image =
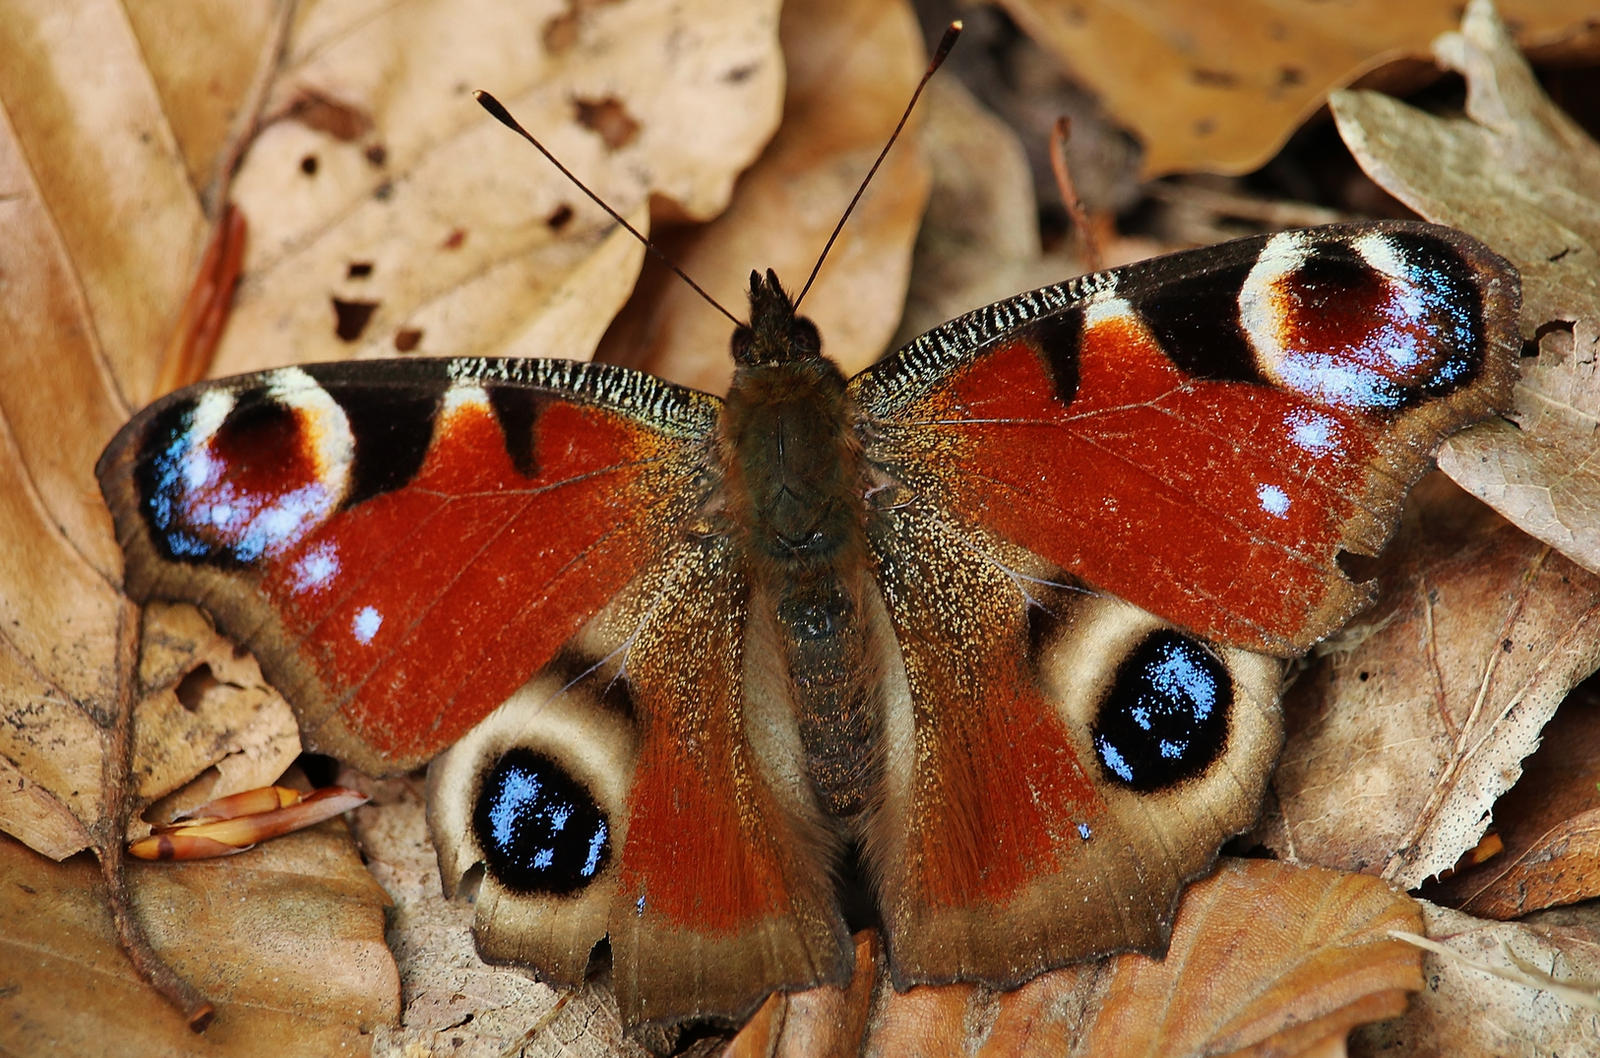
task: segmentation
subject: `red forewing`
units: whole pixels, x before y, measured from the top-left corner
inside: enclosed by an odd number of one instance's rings
[[[128,558],[127,589],[134,598],[182,598],[204,604],[223,629],[250,647],[296,708],[309,743],[375,772],[403,770],[426,760],[464,733],[549,660],[582,623],[661,552],[693,512],[715,411],[712,399],[630,372],[558,361],[416,361],[282,369],[181,391],[143,411],[110,446],[97,469]]]
[[[1214,640],[1287,656],[1334,630],[1369,598],[1337,566],[1341,550],[1371,555],[1389,537],[1404,489],[1420,474],[1440,437],[1505,405],[1513,376],[1517,287],[1509,267],[1472,241],[1433,226],[1392,224],[1337,227],[1247,240],[1159,259],[1019,296],[941,326],[851,382],[866,420],[867,457],[900,484],[1026,547],[1085,581]]]

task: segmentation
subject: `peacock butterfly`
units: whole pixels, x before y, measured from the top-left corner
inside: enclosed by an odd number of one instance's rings
[[[575,986],[608,940],[618,1001],[628,1023],[744,1013],[770,991],[846,980],[852,959],[835,879],[850,856],[865,865],[897,987],[964,979],[1006,986],[1063,963],[1121,950],[1161,951],[1179,893],[1256,814],[1280,740],[1280,662],[1336,629],[1371,597],[1339,567],[1342,553],[1373,554],[1393,531],[1402,497],[1444,435],[1506,406],[1514,376],[1519,288],[1511,266],[1459,232],[1420,223],[1376,223],[1288,232],[1184,252],[1021,294],[948,322],[847,381],[772,273],[751,275],[751,322],[734,333],[735,379],[725,400],[617,366],[561,360],[412,359],[285,368],[193,386],[145,408],[109,444],[97,472],[124,548],[130,596],[193,601],[253,652],[296,709],[307,744],[380,774],[431,764],[429,819],[447,889],[485,863],[476,912],[479,950]]]

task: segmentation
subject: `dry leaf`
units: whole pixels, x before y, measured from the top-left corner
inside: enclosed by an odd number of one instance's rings
[[[922,105],[921,145],[931,167],[931,190],[928,207],[917,235],[910,288],[894,346],[903,345],[923,332],[972,309],[1083,270],[1055,261],[1051,275],[1042,275],[1036,197],[1025,151],[1016,134],[978,103],[958,80],[937,78],[929,84]]]
[[[1413,902],[1374,879],[1257,860],[1229,860],[1185,893],[1165,960],[1129,955],[1045,974],[1007,994],[967,985],[916,988],[899,995],[888,985],[882,961],[864,1042],[843,1022],[830,1035],[794,1011],[814,1002],[836,1001],[838,990],[821,989],[772,1001],[735,1043],[731,1053],[886,1054],[1020,1056],[1093,1055],[1102,1058],[1139,1055],[1310,1054],[1326,1040],[1341,1041],[1354,1025],[1392,1016],[1405,1008],[1405,993],[1422,988],[1418,955],[1387,932],[1417,929],[1421,920]],[[803,1033],[807,1046],[802,1052],[780,1034],[772,1040],[772,1025]],[[787,1021],[774,1008],[785,1003],[791,1012]]]
[[[1559,322],[1563,329],[1544,340],[1538,360],[1524,363],[1510,423],[1487,423],[1449,439],[1438,457],[1442,468],[1520,527],[1592,571],[1600,572],[1600,472],[1592,457],[1600,420],[1600,378],[1595,377],[1600,335],[1600,204],[1593,195],[1600,184],[1600,147],[1546,97],[1486,0],[1473,0],[1460,32],[1442,37],[1435,50],[1443,64],[1462,73],[1468,82],[1467,120],[1441,120],[1374,93],[1340,93],[1331,101],[1339,129],[1363,168],[1386,189],[1426,217],[1470,231],[1513,261],[1523,275],[1525,334]]]
[[[1483,834],[1493,802],[1513,783],[1544,725],[1569,690],[1600,665],[1600,580],[1523,534],[1437,477],[1415,489],[1400,535],[1378,564],[1379,601],[1286,695],[1287,744],[1273,783],[1278,814],[1265,829],[1268,846],[1300,861],[1376,872],[1409,888],[1454,864]]]
[[[265,110],[279,119],[260,131],[234,184],[234,197],[254,225],[244,281],[217,362],[223,372],[358,355],[393,355],[399,345],[430,355],[528,355],[586,359],[633,284],[643,249],[546,162],[477,106],[466,89],[488,89],[597,194],[645,229],[646,202],[655,195],[680,215],[704,220],[725,206],[735,176],[755,155],[778,122],[783,80],[773,3],[690,6],[662,0],[539,11],[490,0],[390,6],[379,19],[357,2],[317,5],[298,22]],[[309,119],[333,109],[349,117]]]
[[[1600,917],[1592,907],[1571,915],[1540,915],[1525,923],[1492,923],[1423,903],[1427,936],[1446,945],[1449,954],[1428,953],[1422,970],[1429,984],[1401,1018],[1359,1030],[1351,1042],[1351,1055],[1449,1055],[1458,1058],[1546,1058],[1600,1053],[1600,1009],[1579,1004],[1584,991],[1592,998],[1600,976]],[[1565,994],[1542,986],[1554,983],[1575,990]]]
[[[883,954],[877,932],[869,930],[856,934],[853,976],[847,987],[825,986],[794,994],[772,994],[731,1041],[722,1058],[819,1058],[860,1054]]]
[[[734,315],[747,316],[750,270],[774,268],[787,288],[798,294],[838,219],[897,122],[927,61],[916,17],[905,0],[814,0],[785,5],[781,31],[789,80],[781,129],[743,178],[729,208],[719,219],[680,238],[664,237],[661,249]],[[915,118],[861,200],[804,302],[804,313],[819,325],[825,351],[849,376],[884,353],[903,308],[912,246],[928,192],[927,167],[915,148]],[[655,271],[648,274],[597,357],[645,369],[676,382],[712,392],[723,392],[731,375],[730,322],[677,279]]]
[[[141,918],[162,954],[215,1000],[221,1014],[204,1037],[191,1032],[178,1012],[159,1002],[117,945],[98,872],[86,856],[57,865],[0,836],[0,1054],[19,1055],[123,1056],[128,1055],[206,1055],[365,1054],[373,1027],[395,1019],[399,1008],[399,985],[383,937],[385,895],[355,856],[343,825],[333,823],[277,841],[246,856],[173,867],[145,866],[129,870]]]
[[[1423,891],[1430,900],[1482,918],[1506,920],[1540,909],[1600,897],[1600,705],[1595,696],[1595,684],[1592,680],[1567,700],[1544,730],[1541,748],[1524,762],[1523,776],[1494,806],[1492,823],[1505,848],[1500,854]]]
[[[1390,60],[1423,53],[1434,36],[1455,26],[1461,8],[1452,0],[1397,4],[1383,0],[1351,0],[1345,3],[1284,5],[1272,3],[1197,4],[1183,0],[1149,0],[1133,5],[1117,0],[999,0],[1002,7],[1101,95],[1106,106],[1140,136],[1146,147],[1144,170],[1146,177],[1184,170],[1242,174],[1263,165],[1323,102],[1327,93]],[[1578,32],[1594,12],[1587,0],[1505,0],[1504,7],[1518,23],[1523,43],[1542,43]]]
[[[111,378],[118,364],[157,361],[205,237],[200,205],[144,62],[143,43],[115,13],[67,19],[55,5],[11,5],[0,18],[0,95],[8,120],[0,128],[0,170],[9,193],[0,248],[0,328],[9,338],[0,368],[0,644],[0,822],[28,845],[57,859],[83,848],[108,816],[100,793],[106,753],[114,748],[117,719],[134,696],[126,685],[139,618],[117,593],[121,560],[91,474],[97,451],[127,413]],[[180,708],[168,685],[163,698],[141,707],[140,726],[193,757],[205,757],[201,747],[238,746],[257,704],[239,718]],[[140,791],[154,797],[219,759],[220,751],[196,762],[141,761]],[[232,651],[201,624],[190,648],[222,665]],[[148,632],[164,639],[173,625],[156,619]],[[223,46],[219,63],[239,58]]]

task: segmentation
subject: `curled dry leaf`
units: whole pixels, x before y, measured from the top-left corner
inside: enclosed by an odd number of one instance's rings
[[[130,871],[141,919],[162,955],[216,1000],[224,1015],[201,1037],[157,1001],[119,948],[96,869],[85,857],[56,865],[12,841],[0,836],[0,1051],[9,1054],[70,1054],[76,1056],[366,1054],[372,1028],[395,1018],[399,1005],[398,981],[382,937],[386,897],[356,857],[342,825],[331,824],[268,845],[251,855],[172,869],[141,866]]]
[[[1308,862],[1379,873],[1409,888],[1451,866],[1482,836],[1494,801],[1513,783],[1545,724],[1568,691],[1600,665],[1600,579],[1507,524],[1437,476],[1417,488],[1399,537],[1379,563],[1380,601],[1286,695],[1287,744],[1274,781],[1278,812],[1264,829],[1266,843],[1282,854]]]
[[[307,794],[284,787],[261,787],[207,802],[182,818],[155,827],[155,833],[130,845],[128,854],[144,860],[173,859],[188,860],[230,855],[246,851],[260,842],[316,825],[367,802],[364,794],[340,787],[324,787]]]
[[[714,222],[661,243],[663,251],[734,315],[746,317],[750,270],[773,268],[790,291],[798,293],[840,215],[900,117],[928,58],[911,5],[901,0],[812,0],[784,6],[781,31],[788,81],[782,125],[757,162],[744,174],[729,208]],[[804,313],[818,324],[827,354],[850,376],[884,353],[904,305],[912,247],[928,192],[927,166],[917,151],[915,114],[908,132],[889,154],[804,301]],[[728,346],[732,325],[682,282],[652,269],[597,355],[601,359],[641,367],[670,380],[712,392],[724,392],[732,370]]]
[[[1341,1042],[1353,1026],[1393,1016],[1405,1007],[1407,993],[1421,988],[1420,956],[1388,933],[1419,928],[1417,905],[1375,879],[1258,860],[1228,860],[1214,875],[1190,887],[1183,900],[1165,960],[1129,955],[1046,974],[1007,994],[965,985],[923,987],[896,994],[884,978],[881,963],[864,1042],[848,1017],[839,1019],[832,1034],[820,1031],[808,1007],[823,1004],[849,1009],[849,997],[828,988],[775,1000],[745,1030],[730,1053],[840,1053],[1009,1056],[1093,1055],[1108,1058],[1139,1055],[1310,1054],[1330,1041]],[[798,1050],[786,1033],[801,1033],[807,1046]]]
[[[1138,133],[1146,146],[1145,172],[1148,177],[1184,170],[1242,174],[1263,165],[1334,89],[1390,60],[1424,53],[1433,37],[1455,25],[1460,4],[1447,0],[1397,4],[1383,0],[1353,0],[1345,3],[1284,5],[1256,2],[1215,5],[1159,0],[1132,5],[1111,0],[1000,0],[1006,11],[1103,96],[1106,106]],[[1503,7],[1518,21],[1525,43],[1555,40],[1579,31],[1594,12],[1587,0],[1505,0]]]
[[[1549,907],[1600,897],[1600,707],[1595,680],[1590,680],[1569,698],[1544,730],[1541,747],[1524,762],[1522,779],[1494,805],[1493,820],[1504,850],[1487,861],[1461,870],[1439,884],[1423,889],[1429,899],[1479,917],[1504,920]]]
[[[1401,1018],[1360,1029],[1351,1041],[1351,1055],[1442,1055],[1529,1058],[1600,1053],[1600,1011],[1593,1000],[1600,980],[1600,918],[1591,907],[1573,914],[1540,914],[1523,923],[1486,922],[1423,902],[1426,936],[1445,946],[1445,953],[1428,952],[1422,968],[1430,987],[1417,996]]]
[[[1387,190],[1430,219],[1469,231],[1512,260],[1523,274],[1525,334],[1557,327],[1542,343],[1539,359],[1525,362],[1509,422],[1488,422],[1449,439],[1438,456],[1441,468],[1513,522],[1593,572],[1600,572],[1600,468],[1591,456],[1600,423],[1600,283],[1600,205],[1593,192],[1600,184],[1600,147],[1546,97],[1487,0],[1473,0],[1460,32],[1443,36],[1434,49],[1443,64],[1462,73],[1468,83],[1467,120],[1441,120],[1369,91],[1337,94],[1331,102],[1342,135],[1364,169]]]

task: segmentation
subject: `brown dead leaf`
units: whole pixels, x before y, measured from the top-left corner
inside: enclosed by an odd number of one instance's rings
[[[62,19],[50,5],[10,5],[0,17],[0,172],[9,195],[0,247],[0,320],[9,340],[0,367],[0,635],[0,816],[8,832],[56,859],[85,847],[112,807],[102,803],[102,775],[124,698],[123,678],[139,619],[116,590],[121,561],[91,473],[99,448],[127,413],[111,379],[115,364],[158,360],[205,237],[205,225],[178,146],[145,66],[142,46],[120,17]],[[140,790],[149,797],[163,793],[223,756],[201,748],[239,745],[235,719],[180,708],[169,685],[139,713],[147,738],[155,734],[189,760],[178,766],[158,756],[140,762]],[[190,631],[192,649],[222,665],[231,651],[202,624]],[[170,635],[173,626],[156,619],[148,628],[157,639]],[[238,58],[222,46],[222,64]]]
[[[1146,146],[1144,173],[1151,177],[1186,169],[1238,175],[1257,168],[1270,159],[1299,125],[1322,105],[1328,92],[1391,60],[1424,53],[1433,37],[1455,26],[1461,8],[1452,0],[1397,4],[1380,0],[1286,6],[1268,2],[1197,4],[1180,0],[1148,0],[1133,6],[1117,0],[999,0],[1001,6],[1101,95],[1107,107],[1138,134]],[[1587,0],[1504,0],[1503,6],[1519,27],[1519,39],[1526,44],[1550,42],[1579,31],[1594,12]]]
[[[1540,909],[1600,897],[1600,700],[1594,679],[1573,694],[1545,727],[1540,748],[1524,762],[1522,778],[1493,807],[1494,828],[1504,845],[1502,853],[1422,891],[1428,899],[1482,918],[1505,920]]]
[[[646,202],[654,195],[679,215],[704,220],[725,206],[735,176],[755,155],[778,121],[783,73],[775,39],[776,3],[696,7],[662,0],[580,6],[560,16],[489,0],[391,5],[376,19],[366,4],[318,4],[298,23],[265,110],[281,118],[260,131],[234,184],[235,199],[253,223],[246,273],[218,359],[219,373],[305,361],[395,354],[398,345],[429,355],[529,355],[586,359],[633,284],[643,249],[532,150],[478,107],[466,90],[488,89],[601,197],[644,229]],[[307,94],[335,102],[361,118],[346,130],[296,117]]]
[[[1339,93],[1331,102],[1341,133],[1363,168],[1386,189],[1426,217],[1474,233],[1517,265],[1523,276],[1525,334],[1561,325],[1542,342],[1539,359],[1525,362],[1510,422],[1489,422],[1449,439],[1438,457],[1441,468],[1520,527],[1591,571],[1600,572],[1600,467],[1593,458],[1600,425],[1600,379],[1595,375],[1600,343],[1600,233],[1600,147],[1546,97],[1486,0],[1473,0],[1461,31],[1443,36],[1434,48],[1441,63],[1464,74],[1468,82],[1467,120],[1440,120],[1373,92]]]
[[[0,836],[0,1054],[72,1056],[365,1054],[375,1026],[393,1021],[399,1010],[399,986],[383,937],[385,895],[362,867],[341,824],[333,823],[274,842],[246,856],[186,865],[133,868],[130,873],[141,918],[163,955],[214,999],[222,1014],[204,1037],[191,1032],[178,1012],[157,1001],[118,946],[96,868],[86,857],[55,864]]]
[[[1264,830],[1269,847],[1300,861],[1378,873],[1409,888],[1452,865],[1483,834],[1493,802],[1513,783],[1542,728],[1569,690],[1600,665],[1600,579],[1529,538],[1436,476],[1415,489],[1401,533],[1378,564],[1379,600],[1286,694],[1287,745],[1273,783],[1278,812]]]
[[[1129,955],[1046,974],[1007,994],[967,985],[920,987],[899,995],[889,986],[882,962],[864,1042],[842,1023],[829,1036],[801,1013],[807,1004],[837,999],[839,991],[824,989],[775,999],[735,1043],[732,1053],[795,1053],[783,1033],[805,1029],[806,1053],[1020,1056],[1092,1055],[1107,1058],[1138,1055],[1311,1054],[1325,1041],[1341,1041],[1354,1025],[1392,1016],[1405,1008],[1406,993],[1422,988],[1418,954],[1388,936],[1390,930],[1416,930],[1421,922],[1415,904],[1375,879],[1258,860],[1228,860],[1216,873],[1190,887],[1183,900],[1165,960]]]
[[[1427,953],[1422,970],[1429,984],[1400,1018],[1359,1029],[1351,1041],[1350,1054],[1360,1057],[1385,1055],[1449,1055],[1458,1058],[1546,1058],[1600,1053],[1600,1004],[1594,999],[1600,980],[1600,914],[1592,907],[1536,915],[1521,923],[1488,922],[1422,902],[1427,937],[1446,946],[1445,954]]]
[[[682,237],[663,239],[662,250],[736,316],[746,316],[749,271],[770,268],[797,294],[838,218],[897,122],[927,61],[921,32],[905,0],[813,0],[784,6],[782,37],[789,79],[782,126],[757,163],[743,176],[729,209],[715,221]],[[856,209],[804,303],[804,313],[818,323],[826,353],[850,375],[883,354],[903,307],[913,244],[928,190],[927,168],[915,147],[915,117]],[[671,380],[713,392],[725,391],[732,365],[728,353],[731,325],[676,278],[649,274],[602,347],[599,358],[641,367]]]
[[[722,1058],[818,1058],[859,1054],[865,1036],[877,978],[881,970],[883,953],[877,932],[868,929],[854,936],[855,960],[852,978],[847,987],[825,986],[794,994],[774,993],[763,1004],[729,1044]]]

